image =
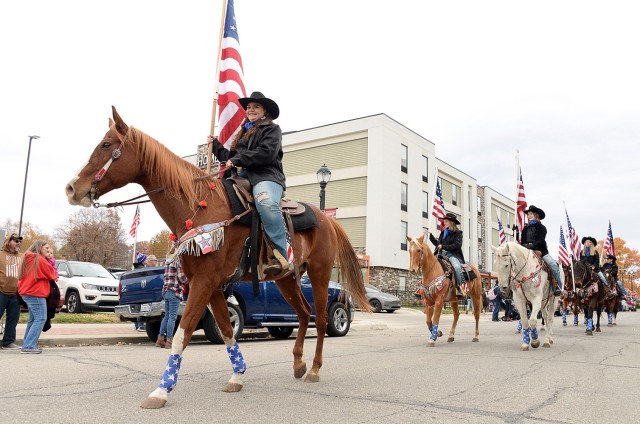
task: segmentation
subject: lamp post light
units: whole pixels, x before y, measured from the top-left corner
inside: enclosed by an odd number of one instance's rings
[[[29,138],[28,154],[27,157],[25,174],[23,192],[21,209],[20,216],[19,225],[18,236],[21,236],[21,232],[23,215],[24,205],[26,190],[27,179],[29,164],[30,157],[31,145],[33,139],[39,139],[40,137],[36,135],[30,135]]]
[[[328,183],[331,179],[331,172],[327,166],[323,164],[316,173],[317,179],[320,185],[320,195],[319,193],[320,200],[320,208],[324,213],[325,207],[325,189]]]

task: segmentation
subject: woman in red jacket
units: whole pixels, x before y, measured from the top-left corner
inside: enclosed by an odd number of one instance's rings
[[[22,266],[21,277],[18,283],[18,292],[27,305],[29,310],[29,318],[23,340],[21,353],[29,353],[38,354],[43,351],[36,347],[47,317],[47,313],[46,298],[49,296],[50,290],[49,280],[57,280],[58,276],[57,271],[51,264],[49,258],[52,258],[52,251],[46,241],[40,240],[36,240],[29,248],[25,254]]]

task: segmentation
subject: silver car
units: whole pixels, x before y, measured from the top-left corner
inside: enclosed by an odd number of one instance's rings
[[[401,308],[401,302],[399,298],[392,294],[383,292],[378,288],[370,284],[365,284],[368,299],[373,311],[377,313],[383,311],[383,310],[389,313],[392,313]]]

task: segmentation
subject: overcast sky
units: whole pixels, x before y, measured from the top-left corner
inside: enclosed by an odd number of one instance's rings
[[[545,210],[549,249],[556,255],[560,223],[564,222],[563,200],[580,237],[589,235],[601,240],[611,219],[614,236],[624,238],[633,248],[640,249],[640,230],[635,220],[640,204],[638,173],[640,122],[640,28],[637,2],[545,1],[366,1],[236,0],[236,12],[247,91],[261,91],[280,105],[281,115],[277,122],[287,132],[383,113],[436,144],[436,156],[510,198],[515,198],[515,152],[519,148],[527,201]],[[210,124],[222,0],[149,0],[69,1],[23,0],[3,3],[0,27],[0,129],[2,184],[0,220],[19,220],[29,135],[40,135],[32,146],[23,219],[50,233],[79,207],[69,206],[63,188],[107,131],[112,104],[126,121],[162,142],[180,156],[195,154],[197,144],[205,143]],[[147,240],[165,227],[150,204],[143,204],[139,240]],[[122,200],[142,192],[138,185],[104,195],[102,202]],[[135,208],[121,210],[122,221],[128,232]]]

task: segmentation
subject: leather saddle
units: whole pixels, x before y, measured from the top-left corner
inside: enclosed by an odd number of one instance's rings
[[[461,264],[462,266],[462,271],[463,281],[458,281],[457,275],[448,257],[442,255],[438,255],[437,258],[445,271],[445,275],[453,280],[459,286],[465,283],[469,282],[477,277],[474,270],[466,263]]]
[[[542,252],[538,250],[533,250],[533,252],[537,257],[538,261],[541,265],[542,270],[546,272],[548,276],[550,283],[554,286],[560,287],[560,285],[551,269],[550,268],[547,264],[542,258]]]
[[[236,175],[229,178],[229,180],[233,181],[233,187],[235,192],[239,199],[247,209],[252,205],[256,205],[253,198],[251,185],[248,179]],[[291,199],[284,197],[280,201],[280,207],[283,212],[291,216],[303,215],[307,208],[303,204]]]

